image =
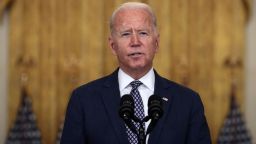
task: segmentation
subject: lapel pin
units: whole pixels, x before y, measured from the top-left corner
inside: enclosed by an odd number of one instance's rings
[[[162,99],[167,102],[168,102],[168,98],[164,97]]]

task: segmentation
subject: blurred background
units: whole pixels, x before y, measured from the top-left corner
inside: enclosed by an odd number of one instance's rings
[[[109,34],[108,21],[113,10],[126,0],[0,0],[0,144],[5,143],[7,139],[14,141],[22,131],[18,130],[22,123],[28,124],[26,130],[37,133],[35,137],[45,144],[52,144],[57,143],[61,130],[67,104],[70,94],[75,87],[111,73],[117,68],[117,63],[107,44],[107,39]],[[187,86],[199,92],[205,107],[205,112],[210,128],[213,143],[218,143],[230,135],[237,137],[247,137],[245,141],[256,144],[256,87],[256,55],[256,9],[256,0],[140,0],[151,5],[157,16],[160,35],[160,50],[157,54],[154,63],[154,67],[162,76]],[[241,131],[230,134],[226,132],[238,127],[243,127]],[[27,122],[23,121],[25,116],[29,117]],[[235,121],[233,126],[227,121]],[[22,112],[25,108],[28,113]],[[230,143],[239,144],[234,141]],[[233,111],[238,112],[233,115]]]

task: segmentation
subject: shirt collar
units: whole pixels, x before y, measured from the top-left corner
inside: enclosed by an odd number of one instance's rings
[[[128,86],[129,86],[130,83],[135,80],[136,79],[134,79],[123,71],[120,67],[118,73],[118,79],[120,91],[124,89]],[[155,75],[152,67],[148,72],[148,73],[144,75],[144,76],[139,79],[143,84],[145,86],[151,90],[154,91],[155,77]]]

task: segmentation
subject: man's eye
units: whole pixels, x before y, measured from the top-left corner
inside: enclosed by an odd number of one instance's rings
[[[144,36],[148,36],[149,35],[148,32],[142,31],[138,33],[140,34],[138,35]]]
[[[122,35],[120,36],[124,37],[128,36],[132,33],[126,32],[120,34]]]

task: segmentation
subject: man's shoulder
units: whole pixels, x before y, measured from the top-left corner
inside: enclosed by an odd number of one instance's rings
[[[163,85],[172,91],[174,91],[178,93],[185,93],[196,94],[197,96],[197,92],[189,87],[180,83],[170,80],[164,77],[158,75],[158,77],[161,82],[162,84],[163,82]]]
[[[115,76],[115,71],[114,73],[104,76],[101,77],[97,79],[93,80],[81,85],[74,89],[74,91],[78,91],[79,92],[87,90],[90,90],[99,89],[104,86],[107,86],[110,81],[114,81],[112,80],[116,78],[114,78]]]
[[[166,90],[165,97],[172,100],[173,102],[174,100],[176,104],[175,105],[180,108],[180,106],[182,106],[184,110],[186,108],[190,108],[194,105],[195,106],[202,106],[202,103],[201,98],[198,92],[190,88],[189,87],[178,83],[167,79],[162,77],[160,77],[161,81],[164,83],[165,83]],[[176,105],[178,102],[179,106]]]
[[[189,87],[179,83],[173,81],[166,78],[162,77],[158,75],[158,81],[160,81],[165,88],[166,89],[165,91],[166,97],[172,98],[172,100],[177,101],[177,100],[181,102],[181,101],[190,105],[189,103],[195,101],[197,102],[195,103],[201,102],[201,100],[200,96],[198,92],[190,88]]]

